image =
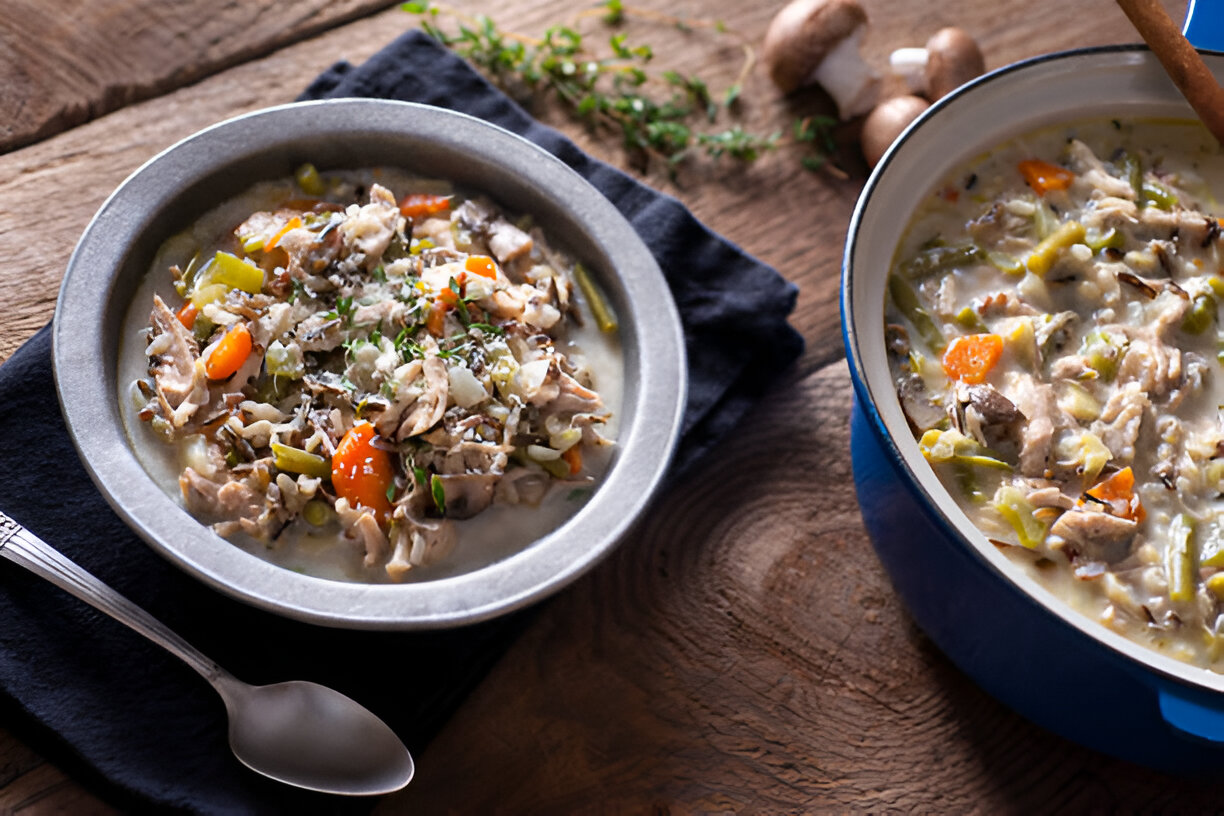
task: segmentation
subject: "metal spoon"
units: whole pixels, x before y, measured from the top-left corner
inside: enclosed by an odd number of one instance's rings
[[[404,788],[414,776],[414,763],[405,745],[385,723],[359,704],[336,691],[311,682],[295,681],[255,687],[241,682],[142,609],[136,606],[0,511],[0,555],[24,567],[121,622],[175,654],[213,685],[224,701],[229,719],[229,741],[236,758],[253,770],[278,781],[316,791],[348,795],[371,795],[387,793]]]

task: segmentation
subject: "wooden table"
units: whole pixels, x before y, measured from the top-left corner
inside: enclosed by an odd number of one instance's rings
[[[847,178],[799,172],[794,154],[783,151],[745,169],[727,165],[670,179],[653,169],[644,178],[684,200],[701,219],[799,283],[802,293],[792,321],[808,341],[806,354],[720,452],[667,492],[632,536],[604,564],[550,602],[420,758],[417,781],[376,805],[378,813],[622,813],[995,812],[1219,810],[1224,788],[1167,778],[1088,751],[1038,729],[985,695],[934,648],[903,610],[866,539],[852,489],[847,429],[850,388],[839,333],[836,293],[843,236],[866,170],[850,159]],[[50,318],[66,258],[94,210],[121,179],[162,147],[224,117],[292,99],[317,73],[339,58],[359,63],[415,22],[413,16],[377,0],[253,0],[244,3],[8,0],[0,10],[0,236],[1,361]],[[1109,0],[998,2],[991,0],[863,0],[873,20],[864,53],[880,66],[894,47],[920,44],[941,25],[959,24],[980,39],[990,67],[1064,48],[1138,40]],[[109,812],[108,806],[8,733],[0,730],[0,812]],[[659,66],[695,71],[721,89],[733,81],[742,56],[736,35],[634,22],[630,32],[655,46]],[[723,22],[757,46],[777,5],[725,0],[642,0],[649,10]],[[829,110],[820,93],[780,99],[758,65],[745,84],[742,115],[753,128],[786,127],[795,115]],[[574,13],[566,0],[462,1],[466,11],[493,9],[501,26],[533,35]],[[608,162],[627,163],[614,139],[590,136],[545,105],[537,112]],[[1179,20],[1184,3],[1165,0]]]

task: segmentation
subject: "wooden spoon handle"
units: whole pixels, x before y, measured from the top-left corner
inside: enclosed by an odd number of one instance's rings
[[[1115,0],[1159,60],[1174,83],[1219,143],[1224,144],[1224,92],[1196,50],[1182,34],[1158,0]]]

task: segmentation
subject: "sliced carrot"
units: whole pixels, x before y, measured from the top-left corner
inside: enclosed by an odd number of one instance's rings
[[[969,384],[982,383],[991,370],[1001,357],[1004,345],[1001,336],[993,334],[976,334],[955,337],[949,344],[942,357],[942,368],[948,376]]]
[[[245,324],[239,323],[229,329],[211,352],[205,361],[206,376],[214,380],[223,380],[233,375],[246,361],[252,349],[252,338]]]
[[[380,522],[385,522],[391,513],[391,502],[387,495],[394,481],[394,467],[390,452],[372,444],[377,432],[369,422],[360,422],[345,434],[332,457],[331,464],[332,485],[338,496],[345,499],[354,507],[362,507],[377,514]]]
[[[402,215],[412,218],[439,213],[449,209],[452,197],[421,193],[406,195],[399,203],[399,208]]]
[[[569,473],[571,476],[576,475],[581,471],[583,462],[582,455],[578,445],[574,445],[562,452],[561,457],[569,466]]]
[[[182,325],[189,330],[194,329],[194,324],[198,315],[198,309],[194,303],[188,300],[175,315]]]
[[[477,255],[467,256],[465,263],[465,269],[469,272],[490,279],[496,279],[497,275],[496,266],[494,260],[487,256]]]
[[[297,216],[293,216],[289,220],[272,238],[265,242],[263,248],[265,252],[272,250],[284,236],[287,232],[302,226],[303,223],[301,218]]]
[[[1039,194],[1044,196],[1047,192],[1067,189],[1075,178],[1075,174],[1064,168],[1039,159],[1030,159],[1019,162],[1018,169],[1024,178],[1027,184]]]
[[[1131,467],[1127,466],[1086,491],[1087,495],[1100,501],[1109,504],[1115,515],[1140,522],[1145,518],[1146,514],[1138,496],[1134,490],[1134,475]]]
[[[455,307],[461,297],[454,290],[448,287],[440,291],[437,297],[437,301],[447,308]]]

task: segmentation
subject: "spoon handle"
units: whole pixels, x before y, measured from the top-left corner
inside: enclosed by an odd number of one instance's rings
[[[5,514],[0,510],[0,555],[38,575],[157,643],[183,660],[210,682],[229,676],[223,669],[155,618],[89,573]]]

